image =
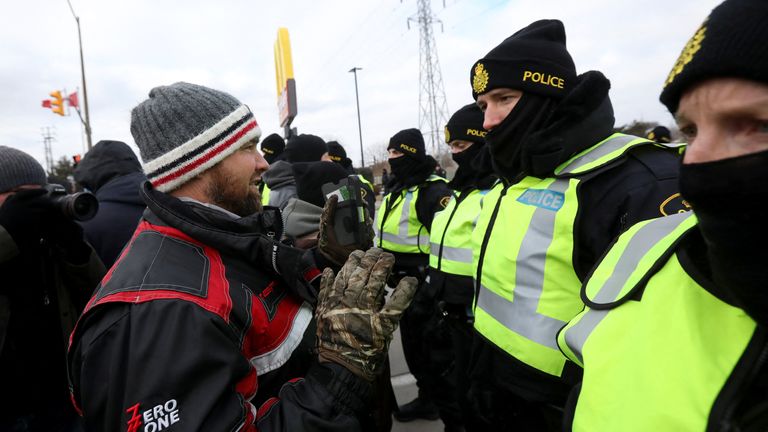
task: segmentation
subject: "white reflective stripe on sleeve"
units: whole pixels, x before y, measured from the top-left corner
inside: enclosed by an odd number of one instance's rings
[[[287,336],[280,345],[271,351],[252,358],[251,363],[256,369],[258,377],[259,376],[279,368],[285,364],[301,341],[308,326],[313,316],[312,309],[306,302],[302,304],[293,320],[291,328]]]

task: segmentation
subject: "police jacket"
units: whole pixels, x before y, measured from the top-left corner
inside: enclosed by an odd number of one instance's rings
[[[263,265],[257,241],[267,234],[280,237],[281,227],[279,214],[273,210],[236,220],[222,212],[153,191],[147,182],[141,190],[148,208],[130,243],[99,286],[73,332],[68,358],[73,402],[84,417],[85,429],[94,431],[185,430],[267,431],[272,430],[354,430],[359,427],[355,413],[363,408],[369,385],[342,367],[317,363],[310,350],[314,345],[313,313],[308,301],[296,294],[294,287]],[[299,277],[316,281],[320,271],[315,268],[306,268]]]
[[[580,369],[560,355],[555,339],[556,331],[580,310],[578,292],[582,280],[615,237],[636,222],[676,212],[683,204],[677,193],[678,152],[649,143],[639,144],[638,138],[613,134],[613,111],[607,92],[593,91],[590,80],[585,78],[557,108],[567,114],[559,120],[551,122],[538,136],[544,146],[566,142],[572,150],[570,162],[581,166],[580,174],[567,175],[568,162],[541,177],[530,176],[497,186],[483,200],[483,214],[490,216],[483,222],[482,214],[473,236],[479,245],[475,250],[477,262],[475,328],[479,328],[481,309],[489,314],[515,302],[553,330],[537,340],[529,339],[523,331],[537,332],[543,327],[537,324],[520,330],[515,341],[496,332],[495,337],[511,344],[536,344],[536,349],[497,346],[482,331],[473,348],[472,376],[475,381],[493,383],[489,385],[529,400],[562,404],[571,386],[580,379]],[[523,295],[517,292],[513,300],[480,293],[489,280],[495,280],[495,285],[506,289],[517,284],[542,283],[545,290],[553,280],[556,285],[569,286],[567,297],[573,315],[551,319],[553,302],[544,308],[537,308],[538,297],[523,301]],[[546,219],[553,216],[552,247],[544,254],[524,250],[520,230],[528,230],[527,222],[516,222],[530,217],[537,210]],[[544,368],[509,353],[521,348],[520,355],[537,355],[549,362]],[[601,161],[602,149],[580,161],[581,152],[598,149],[607,141],[612,145],[604,147],[610,157]],[[488,258],[498,262],[504,254],[513,260],[502,268],[490,266]],[[561,177],[562,192],[551,192],[546,184],[553,184]],[[549,254],[555,247],[572,251],[550,259]],[[538,244],[539,230],[533,229],[528,240]],[[579,205],[563,206],[564,200],[577,200]],[[564,299],[564,293],[555,293],[555,303]],[[509,310],[501,310],[520,319],[521,315]],[[547,259],[547,266],[538,265],[541,259]],[[521,244],[518,251],[511,240]],[[564,267],[553,270],[552,263]],[[528,282],[518,278],[533,276]]]
[[[422,279],[429,262],[429,235],[435,213],[444,209],[452,194],[451,189],[447,187],[445,179],[434,176],[430,176],[415,184],[405,182],[392,185],[389,193],[384,198],[380,207],[377,212],[374,227],[376,235],[374,243],[377,247],[381,247],[394,255],[396,260],[394,272],[402,272]],[[388,231],[386,225],[400,225],[400,229],[407,229],[407,233],[403,232],[401,237],[411,237],[408,241],[414,243],[408,249],[415,252],[403,252],[389,248],[384,243]]]
[[[730,292],[712,282],[704,241],[698,229],[695,214],[687,212],[635,225],[618,239],[583,285],[582,295],[588,307],[565,327],[558,336],[558,342],[566,355],[587,370],[576,402],[567,407],[567,425],[578,431],[599,430],[645,431],[652,430],[762,431],[768,427],[768,410],[764,403],[767,384],[768,333],[740,307]]]

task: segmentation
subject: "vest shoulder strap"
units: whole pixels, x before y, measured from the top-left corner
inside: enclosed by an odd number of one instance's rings
[[[675,250],[679,242],[698,222],[692,212],[686,212],[639,223],[635,225],[619,237],[587,279],[583,285],[581,295],[585,304],[593,309],[602,310],[615,308],[630,298],[638,288],[644,286],[648,279],[660,269]]]
[[[642,145],[654,145],[655,143],[647,139],[620,133],[615,133],[597,144],[579,153],[572,158],[561,165],[554,170],[555,177],[573,177],[589,173],[606,166],[622,158],[630,149]]]

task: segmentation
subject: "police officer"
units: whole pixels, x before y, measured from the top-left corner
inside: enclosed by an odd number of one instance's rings
[[[282,137],[275,133],[269,135],[261,142],[260,147],[263,156],[269,165],[283,159],[283,153],[285,149],[285,141]],[[270,188],[263,181],[259,183],[259,188],[261,196],[261,201],[264,206],[269,205],[270,195]]]
[[[436,161],[426,153],[422,133],[417,129],[412,128],[400,131],[390,138],[388,147],[389,161],[393,178],[389,184],[391,192],[385,196],[377,213],[375,226],[376,234],[375,245],[395,255],[394,279],[406,276],[418,277],[420,287],[411,306],[404,313],[401,323],[401,333],[404,353],[407,365],[417,381],[419,396],[411,402],[399,408],[394,417],[401,421],[410,421],[418,418],[437,419],[438,415],[434,402],[434,371],[428,363],[429,354],[422,329],[430,319],[433,308],[432,301],[423,288],[430,251],[430,233],[434,214],[445,207],[451,195],[445,179],[432,175]]]
[[[468,430],[473,430],[473,421],[466,398],[468,383],[467,367],[472,338],[471,310],[473,295],[473,276],[471,235],[481,207],[481,200],[496,180],[490,168],[486,168],[478,162],[485,148],[485,132],[482,126],[484,113],[473,103],[461,108],[451,117],[445,128],[445,138],[458,168],[448,185],[453,191],[453,195],[446,208],[435,215],[430,233],[430,252],[428,292],[435,297],[435,322],[440,325],[429,326],[428,342],[431,346],[430,366],[440,371],[439,389],[436,400],[446,430],[458,430],[462,424]]]
[[[761,0],[727,0],[716,7],[690,40],[667,78],[661,97],[689,143],[680,170],[680,191],[694,210],[639,224],[620,237],[586,282],[583,293],[589,308],[572,320],[559,336],[559,342],[567,356],[584,367],[584,377],[571,426],[574,431],[620,430],[625,431],[768,431],[768,408],[764,399],[768,388],[768,332],[767,266],[768,214],[768,54],[765,43],[768,37],[768,4]]]
[[[661,143],[671,143],[671,132],[667,127],[663,126],[656,126],[648,133],[646,137],[650,140]]]
[[[484,128],[489,131],[486,139],[495,171],[504,180],[486,195],[473,237],[473,258],[476,265],[474,327],[478,334],[472,353],[470,398],[493,430],[559,430],[561,409],[572,384],[579,380],[580,368],[567,360],[557,347],[556,332],[584,308],[578,292],[582,281],[616,235],[636,222],[660,216],[683,205],[677,194],[678,153],[642,138],[612,132],[615,120],[608,92],[611,83],[597,70],[579,75],[566,48],[564,27],[559,20],[541,20],[513,34],[471,67],[472,93],[484,114]]]

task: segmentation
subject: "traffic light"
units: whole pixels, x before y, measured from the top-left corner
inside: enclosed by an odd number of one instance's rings
[[[50,93],[51,98],[52,96],[51,104],[51,108],[52,112],[63,116],[65,115],[64,108],[64,103],[61,91],[57,90]]]
[[[76,166],[80,163],[81,159],[81,155],[79,154],[75,154],[77,155],[73,155],[72,157],[74,165],[75,166]]]

